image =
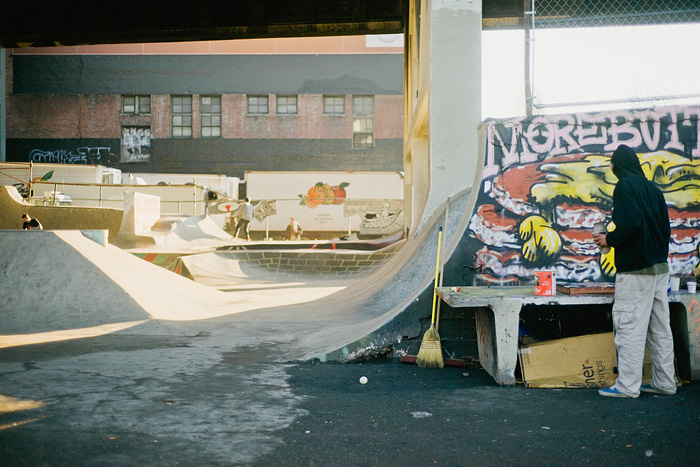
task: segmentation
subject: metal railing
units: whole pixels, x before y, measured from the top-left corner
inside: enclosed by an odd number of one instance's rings
[[[107,207],[123,209],[124,205],[124,193],[134,191],[160,197],[161,213],[166,214],[201,215],[205,213],[209,189],[205,187],[193,184],[189,185],[136,185],[71,183],[44,181],[36,181],[29,184],[27,200],[30,204],[45,206],[68,206]]]

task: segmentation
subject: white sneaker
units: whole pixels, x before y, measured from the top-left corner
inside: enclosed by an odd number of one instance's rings
[[[676,393],[676,388],[670,389],[662,389],[654,387],[650,384],[646,384],[639,387],[641,392],[657,394],[670,395],[675,395]]]
[[[612,386],[608,388],[599,389],[599,395],[608,397],[629,398],[637,398],[640,394],[626,394],[619,391],[615,386]]]

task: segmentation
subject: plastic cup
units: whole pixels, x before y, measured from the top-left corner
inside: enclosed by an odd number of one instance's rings
[[[690,293],[695,294],[696,292],[697,283],[695,282],[688,282],[687,285],[688,293]]]
[[[670,279],[670,291],[675,292],[679,291],[680,285],[680,277],[674,276],[673,275]]]

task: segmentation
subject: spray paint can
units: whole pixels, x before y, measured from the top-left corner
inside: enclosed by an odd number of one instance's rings
[[[604,222],[596,222],[593,229],[595,234],[606,234],[607,232]],[[610,247],[602,247],[601,250],[602,254],[606,254],[610,251]]]
[[[551,296],[556,295],[556,279],[553,271],[535,271],[535,295],[540,296]]]

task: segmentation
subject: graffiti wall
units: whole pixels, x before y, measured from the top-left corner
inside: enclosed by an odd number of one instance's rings
[[[591,114],[587,113],[485,121],[480,127],[484,165],[477,199],[468,230],[467,273],[463,276],[466,284],[480,285],[532,283],[535,270],[554,269],[558,282],[611,281],[615,274],[613,249],[603,255],[592,240],[591,234],[596,223],[602,222],[608,230],[615,229],[611,222],[612,194],[617,180],[609,168],[609,159],[619,144],[626,144],[636,150],[645,173],[664,193],[668,207],[672,230],[669,257],[671,274],[689,273],[698,265],[698,244],[700,240],[700,183],[699,108],[674,107],[643,110],[625,110]]]
[[[6,142],[7,146],[7,162],[25,162],[84,165],[101,165],[112,167],[119,163],[119,139],[99,138],[63,139],[41,138],[30,138],[14,139],[8,138]]]

